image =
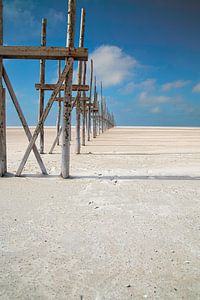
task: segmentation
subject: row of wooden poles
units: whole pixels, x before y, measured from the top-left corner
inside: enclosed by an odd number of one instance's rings
[[[52,153],[55,145],[61,143],[62,147],[61,164],[61,175],[64,179],[69,177],[70,165],[71,117],[72,109],[76,107],[76,153],[79,154],[81,149],[81,139],[83,147],[86,143],[86,140],[90,141],[91,137],[96,138],[98,134],[102,133],[115,125],[114,116],[108,111],[105,99],[102,94],[102,82],[101,85],[101,94],[98,98],[96,78],[94,84],[94,93],[92,93],[93,87],[93,61],[90,62],[90,84],[86,86],[86,79],[88,54],[88,50],[84,47],[85,25],[85,10],[82,8],[80,31],[79,49],[74,47],[74,40],[76,13],[76,0],[68,0],[68,18],[67,29],[66,48],[60,47],[46,47],[46,34],[47,20],[43,19],[42,24],[41,47],[11,46],[3,46],[3,5],[2,0],[0,0],[0,176],[4,176],[7,171],[6,127],[6,118],[5,89],[3,86],[3,79],[6,86],[28,139],[29,143],[19,167],[15,175],[20,177],[32,149],[43,174],[47,174],[47,172],[40,154],[44,153],[44,124],[54,102],[58,102],[57,132],[56,137],[49,153]],[[3,59],[40,59],[40,83],[36,85],[36,89],[39,90],[39,121],[32,136],[26,120],[3,63]],[[58,80],[56,84],[45,84],[46,60],[58,60]],[[73,84],[73,72],[75,59],[78,61],[78,84]],[[45,91],[53,91],[45,107]],[[40,150],[39,152],[35,144],[39,135],[40,137]],[[63,71],[61,71],[61,61],[66,62]],[[72,98],[72,92],[76,92],[76,96]],[[89,94],[87,98],[87,91]]]

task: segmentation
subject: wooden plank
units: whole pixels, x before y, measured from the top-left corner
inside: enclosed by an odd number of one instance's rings
[[[4,67],[3,68],[3,77],[9,93],[13,103],[17,112],[22,125],[29,141],[31,140],[32,136],[29,128],[23,113],[20,106],[17,98],[15,93],[13,89],[10,81],[6,71]],[[47,174],[47,172],[40,155],[34,143],[33,150],[37,161],[43,174]]]
[[[71,115],[72,91],[73,69],[73,63],[71,68],[70,71],[65,78],[64,100],[63,104],[62,133],[62,146],[61,169],[61,176],[64,178],[69,178],[70,162],[70,148],[71,126]],[[74,48],[75,29],[76,9],[76,1],[74,0],[68,0],[68,17],[67,32],[66,47]],[[67,58],[66,62],[66,66],[69,62]]]
[[[89,97],[81,97],[78,99],[82,102],[86,102],[86,105],[89,100]],[[62,102],[64,99],[64,97],[57,97],[55,100],[55,101]],[[72,97],[73,102],[75,99],[76,101],[76,97]]]
[[[54,101],[58,94],[60,89],[60,87],[63,83],[65,79],[67,74],[72,67],[73,61],[72,57],[69,61],[68,65],[66,65],[59,80],[58,81],[56,87],[51,96],[42,115],[40,120],[37,126],[30,142],[24,155],[16,174],[16,176],[20,176],[26,163],[32,149],[35,143],[40,131],[41,125],[45,123],[44,122],[46,119]]]
[[[42,19],[42,23],[41,38],[41,46],[44,47],[46,46],[46,33],[47,21],[46,19]],[[38,120],[40,120],[44,110],[44,90],[40,90],[39,93],[39,116]],[[44,84],[45,82],[45,60],[43,59],[41,60],[40,61],[40,84]],[[44,123],[41,127],[40,136],[40,153],[43,154],[44,152]]]
[[[87,61],[88,59],[88,49],[84,48],[78,48],[74,49],[73,47],[69,47],[65,48],[61,47],[51,47],[21,46],[0,46],[0,55],[2,58],[11,59],[36,59],[57,60],[66,60],[64,59],[71,57],[75,60]]]
[[[54,90],[55,88],[55,84],[35,84],[36,90],[41,90],[39,89],[48,90]],[[88,91],[89,89],[89,85],[81,85],[73,84],[72,87],[72,91]],[[61,87],[61,91],[64,91],[65,86],[63,84]]]

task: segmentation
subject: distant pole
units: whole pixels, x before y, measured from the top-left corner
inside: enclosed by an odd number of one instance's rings
[[[60,129],[61,113],[61,101],[58,101],[58,108],[57,123],[57,136],[59,133]],[[58,77],[60,80],[61,70],[61,62],[59,59],[58,64]],[[61,93],[59,90],[59,94],[58,96],[59,98],[61,97]],[[57,145],[59,145],[59,137],[57,140]]]
[[[93,111],[92,109],[93,113],[93,138],[96,138],[96,111],[95,113],[96,105],[97,96],[96,87],[96,77],[95,75],[94,90],[94,96],[93,107]]]
[[[70,71],[67,75],[65,82],[65,86],[63,104],[63,118],[62,129],[63,127],[62,134],[62,155],[61,172],[61,176],[64,178],[68,178],[69,176],[70,160],[70,134],[71,122],[70,124],[71,117],[70,119],[71,113],[71,104],[72,90],[73,68],[73,64]],[[67,39],[66,46],[69,47],[74,48],[74,39],[75,29],[76,7],[76,0],[68,0],[68,16],[67,35]],[[66,65],[70,63],[70,59],[66,59]]]
[[[85,137],[86,121],[86,102],[84,99],[83,104],[82,108],[83,106],[82,120],[82,144],[83,146],[87,145],[85,143]],[[87,84],[86,83],[86,76],[87,66],[86,62],[84,62],[83,77],[83,85]],[[86,98],[86,92],[83,92],[83,98]]]
[[[88,115],[87,133],[88,135],[88,141],[90,141],[91,127],[91,105],[92,93],[93,77],[93,60],[91,60],[90,71],[90,84],[89,99]]]
[[[4,176],[7,171],[7,162],[6,143],[6,116],[5,97],[5,89],[3,89],[2,79],[3,65],[3,60],[0,56],[0,177]],[[0,45],[3,45],[3,5],[2,0],[0,0]]]
[[[42,89],[40,89],[39,94],[39,119],[38,117],[39,121],[44,111],[44,90]],[[46,46],[46,33],[47,21],[46,19],[42,19],[42,23],[41,38],[41,46]],[[41,59],[43,60],[40,60],[40,84],[44,84],[45,82],[45,60]],[[43,154],[44,152],[44,123],[41,127],[40,136],[40,153]]]
[[[101,129],[103,134],[104,130],[104,116],[103,101],[103,91],[102,80],[101,82]]]
[[[80,99],[81,93],[82,92],[78,91],[78,96],[76,106],[76,154],[80,154],[81,145],[80,138]],[[79,47],[83,47],[84,45],[84,41],[85,23],[85,11],[86,10],[82,9],[81,14],[80,34],[79,43]],[[78,85],[81,85],[82,81],[82,61],[79,61],[78,66]]]

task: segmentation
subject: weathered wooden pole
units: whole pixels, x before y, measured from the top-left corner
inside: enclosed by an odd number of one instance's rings
[[[83,106],[82,119],[82,145],[84,146],[86,145],[85,141],[86,137],[85,139],[86,122],[86,100],[83,101],[83,105],[82,108]],[[85,62],[84,61],[83,77],[83,85],[87,84],[86,83],[86,77],[87,67],[87,63]],[[83,98],[86,98],[86,92],[83,92]]]
[[[69,72],[66,76],[65,82],[65,86],[63,104],[63,109],[62,132],[62,154],[61,171],[61,175],[64,179],[69,177],[70,162],[70,145],[71,113],[72,90],[73,68],[73,64]],[[76,13],[76,0],[68,0],[68,17],[67,34],[67,38],[66,47],[69,47],[74,48],[75,25]],[[68,63],[68,58],[66,61],[66,66]]]
[[[93,114],[92,113],[93,119],[93,138],[96,138],[96,115],[95,111],[96,101],[96,77],[95,75],[94,86],[94,97],[92,110]]]
[[[102,80],[101,82],[101,130],[103,134],[104,130],[104,114],[103,99],[103,91]]]
[[[46,19],[42,19],[41,39],[41,46],[44,47],[46,46],[46,33],[47,21]],[[44,90],[40,89],[39,94],[39,121],[44,111]],[[45,82],[45,60],[43,59],[41,60],[40,61],[40,84],[44,84]],[[40,135],[40,153],[43,154],[44,152],[44,123],[41,128]]]
[[[91,105],[92,93],[93,77],[93,61],[91,58],[90,73],[90,84],[89,99],[88,115],[87,129],[88,141],[90,141],[91,127]]]
[[[5,97],[5,91],[3,88],[2,80],[3,64],[3,60],[1,56],[0,59],[0,175],[1,177],[4,176],[7,171],[7,162],[6,143],[6,116]],[[3,5],[2,0],[0,0],[0,45],[3,45]]]
[[[100,136],[101,132],[101,117],[100,108],[100,104],[98,100],[98,131]]]
[[[76,105],[76,154],[80,154],[81,145],[80,136],[80,116],[81,118],[80,109],[80,99],[81,93],[82,92],[78,91],[78,97]],[[80,33],[79,43],[79,47],[83,47],[84,46],[84,42],[85,24],[85,11],[82,7],[81,14]],[[79,61],[78,66],[78,85],[81,85],[82,81],[82,61]]]
[[[58,107],[57,122],[57,126],[56,124],[57,130],[57,136],[59,133],[60,129],[61,113],[61,101],[58,101]],[[61,61],[58,61],[58,79],[60,79],[61,71]],[[60,90],[58,96],[60,99],[61,95],[61,91]],[[59,139],[58,137],[57,144],[58,146],[59,144]]]

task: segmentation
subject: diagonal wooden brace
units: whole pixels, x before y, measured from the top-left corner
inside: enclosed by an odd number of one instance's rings
[[[61,135],[62,131],[62,127],[60,127],[60,128],[53,143],[51,148],[49,152],[49,154],[52,154],[55,147]],[[78,97],[77,95],[72,105],[71,112],[75,106],[75,105],[77,101]]]
[[[18,101],[15,93],[12,86],[6,71],[4,65],[3,67],[3,77],[13,103],[18,114],[18,115],[23,127],[29,141],[31,140],[32,136],[24,115],[22,111]],[[33,151],[35,155],[37,161],[43,174],[47,175],[47,172],[41,157],[39,153],[35,144],[33,146]]]
[[[25,153],[23,158],[17,171],[16,176],[20,176],[26,163],[31,151],[32,150],[35,143],[39,134],[40,130],[41,127],[44,123],[53,104],[59,92],[62,85],[65,80],[67,75],[72,67],[74,59],[73,58],[69,58],[67,61],[67,63],[56,85],[55,89],[52,94],[41,117],[37,126],[30,142]]]

